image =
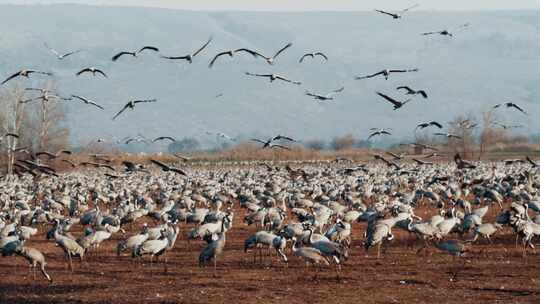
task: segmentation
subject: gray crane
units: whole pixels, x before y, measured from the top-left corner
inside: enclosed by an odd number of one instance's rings
[[[15,253],[20,256],[24,257],[29,263],[33,273],[33,275],[35,280],[35,269],[39,263],[40,270],[43,275],[48,281],[52,283],[52,279],[45,269],[46,263],[45,258],[42,252],[34,248],[20,245],[15,249]]]
[[[216,277],[217,262],[217,258],[223,251],[225,246],[226,240],[226,234],[225,223],[224,219],[221,223],[221,230],[219,233],[212,235],[212,241],[204,247],[199,256],[199,266],[202,267],[209,263],[212,259],[214,263],[214,269],[213,276]]]

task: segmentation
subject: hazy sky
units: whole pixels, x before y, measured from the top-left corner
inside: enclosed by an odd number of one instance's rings
[[[268,10],[272,11],[281,10],[289,11],[320,10],[370,10],[376,8],[391,10],[400,10],[416,3],[420,4],[422,10],[486,10],[527,9],[540,9],[540,0],[415,0],[331,0],[263,0],[169,0],[0,0],[0,3],[29,4],[71,3],[90,4],[101,4],[135,6],[145,6],[160,7],[195,10]]]

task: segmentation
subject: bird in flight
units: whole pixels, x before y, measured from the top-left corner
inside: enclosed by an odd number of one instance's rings
[[[430,121],[432,122],[429,122],[418,124],[415,130],[420,129],[422,129],[426,128],[430,126],[434,126],[440,129],[444,128],[443,127],[441,124],[435,121]]]
[[[273,65],[275,61],[275,60],[280,54],[293,45],[292,43],[289,43],[275,53],[273,56],[269,57],[264,55],[259,52],[255,52],[255,55],[264,59],[265,59],[268,64]]]
[[[192,54],[190,54],[182,56],[161,56],[161,58],[172,60],[185,60],[189,62],[191,64],[193,61],[194,57],[195,57],[200,53],[209,45],[212,40],[212,37],[210,37],[208,41],[200,48]]]
[[[66,100],[64,101],[71,100],[70,98],[64,98],[57,95],[51,94],[50,95],[49,91],[44,91],[46,92],[42,94],[38,97],[20,101],[20,103],[28,103],[33,101],[40,100],[44,102],[47,102],[51,100],[51,99],[62,100]]]
[[[439,136],[443,136],[449,138],[463,139],[461,138],[463,137],[453,134],[448,133],[444,133],[436,132],[438,133],[434,133],[434,135]]]
[[[219,53],[216,55],[214,57],[210,62],[209,64],[209,68],[212,68],[219,57],[227,55],[232,58],[237,53],[244,52],[250,54],[256,58],[257,57],[265,57],[256,51],[251,50],[246,48],[240,48],[240,49],[224,51]]]
[[[147,100],[135,100],[129,101],[126,105],[125,103],[124,107],[111,119],[114,120],[127,109],[131,109],[132,110],[134,109],[136,104],[141,103],[150,103],[157,102],[157,99],[149,99]]]
[[[389,135],[393,135],[390,132],[384,129],[382,129],[372,128],[371,131],[376,131],[372,133],[371,133],[368,138],[367,140],[368,140],[375,136]]]
[[[504,105],[505,106],[508,108],[514,108],[523,113],[527,115],[527,112],[524,110],[518,105],[514,103],[510,102],[507,102],[502,104],[497,104],[492,108],[496,109]]]
[[[79,76],[85,73],[92,73],[93,76],[96,76],[96,74],[100,74],[106,78],[108,78],[108,76],[101,70],[94,67],[87,67],[89,68],[85,68],[76,73],[76,76]]]
[[[412,6],[395,13],[388,12],[386,11],[376,9],[375,11],[380,13],[383,14],[390,16],[394,19],[398,19],[402,18],[404,13],[408,12],[410,10],[419,6],[419,4],[416,4]]]
[[[280,148],[287,149],[291,149],[282,145],[274,144],[272,142],[277,141],[284,140],[292,142],[296,142],[296,140],[290,137],[281,135],[277,135],[277,136],[272,137],[267,140],[266,141],[254,138],[250,140],[253,141],[258,142],[263,144],[262,148],[273,148],[275,147]]]
[[[276,80],[279,80],[291,83],[297,85],[301,85],[301,82],[293,81],[282,76],[277,74],[256,74],[247,72],[244,74],[251,76],[260,77],[264,77],[269,78],[270,82],[272,82]]]
[[[320,52],[315,52],[311,53],[307,53],[305,54],[300,58],[299,63],[302,63],[306,57],[310,57],[314,59],[316,57],[314,56],[319,56],[323,58],[325,62],[328,61],[328,58],[324,53]]]
[[[406,94],[407,95],[415,95],[419,94],[420,95],[424,98],[428,98],[428,97],[427,93],[423,90],[414,90],[407,86],[401,86],[396,88],[398,89],[396,90],[400,90],[402,89],[407,91]]]
[[[112,59],[113,62],[117,61],[119,58],[125,55],[130,55],[134,57],[136,57],[142,52],[146,50],[154,51],[155,52],[159,52],[159,50],[157,47],[149,46],[145,46],[140,49],[136,51],[131,52],[129,51],[122,51],[113,56]]]
[[[508,129],[521,128],[524,126],[522,125],[507,125],[497,122],[493,122],[493,124],[498,126],[506,130]]]
[[[173,172],[182,175],[187,176],[187,175],[183,170],[170,166],[167,165],[159,161],[152,159],[150,161],[161,168],[164,172]]]
[[[425,36],[430,35],[438,35],[452,37],[455,35],[453,33],[447,30],[442,30],[440,31],[435,31],[422,33],[421,35]],[[470,25],[469,23],[465,23],[465,24],[458,26],[457,29],[461,29],[462,30],[466,28]]]
[[[29,70],[23,69],[14,74],[10,76],[1,83],[0,84],[1,85],[3,85],[9,81],[13,79],[18,77],[22,77],[29,78],[31,74],[39,74],[43,75],[52,76],[53,74],[49,72],[45,72],[34,70]]]
[[[411,101],[411,99],[409,99],[405,101],[402,102],[397,100],[382,93],[378,92],[376,92],[377,94],[389,102],[393,104],[394,110],[396,110],[402,107],[407,103]]]
[[[71,97],[76,99],[84,103],[85,104],[94,106],[102,110],[104,110],[104,107],[89,99],[85,97],[77,95],[71,95]]]
[[[173,137],[167,136],[162,136],[158,137],[151,141],[154,143],[158,141],[167,140],[171,140],[169,141],[174,142],[176,141]]]
[[[55,55],[58,60],[62,60],[69,56],[76,54],[82,51],[83,50],[78,50],[69,52],[62,54],[59,53],[59,52],[52,48],[46,43],[44,43],[44,46],[51,52]]]
[[[420,70],[416,68],[414,69],[386,69],[376,73],[370,75],[364,76],[358,76],[354,79],[359,80],[373,78],[377,76],[382,75],[384,76],[387,81],[389,77],[389,76],[394,73],[402,73],[413,72],[417,72]]]
[[[340,88],[335,90],[325,95],[317,94],[306,91],[305,95],[313,97],[315,100],[322,101],[334,100],[334,96],[344,90],[344,86]]]

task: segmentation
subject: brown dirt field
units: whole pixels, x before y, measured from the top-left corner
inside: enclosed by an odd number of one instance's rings
[[[315,274],[312,270],[306,271],[302,262],[286,252],[291,260],[288,269],[274,260],[271,266],[269,260],[263,265],[253,263],[253,254],[243,252],[243,240],[257,228],[241,224],[244,210],[235,210],[235,225],[227,235],[227,243],[224,253],[218,260],[218,276],[214,279],[211,268],[198,268],[197,260],[203,242],[192,242],[188,244],[185,237],[188,229],[185,225],[181,225],[181,234],[174,249],[167,253],[167,272],[162,263],[151,266],[146,260],[142,265],[133,264],[128,254],[117,258],[115,251],[116,241],[123,236],[117,234],[100,248],[99,256],[90,255],[84,265],[74,261],[75,272],[71,273],[66,268],[61,249],[54,246],[54,242],[45,240],[42,233],[26,244],[38,248],[46,254],[48,271],[55,283],[48,284],[38,272],[35,281],[28,271],[26,261],[19,257],[0,257],[0,303],[243,303],[498,303],[540,303],[540,254],[530,253],[527,258],[522,258],[521,249],[514,248],[514,238],[507,228],[494,238],[495,245],[487,245],[483,240],[473,246],[468,257],[456,260],[432,248],[429,253],[417,255],[416,250],[407,247],[407,232],[399,232],[380,259],[376,259],[376,250],[371,251],[368,257],[361,246],[361,235],[365,224],[354,224],[353,229],[353,244],[349,260],[345,263],[339,282],[333,269],[324,268],[314,279]],[[453,270],[458,272],[456,282],[450,282]],[[493,218],[499,208],[493,208],[488,217]]]

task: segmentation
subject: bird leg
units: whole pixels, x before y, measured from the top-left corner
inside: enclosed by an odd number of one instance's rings
[[[72,272],[73,272],[73,268],[72,261],[71,253],[68,251],[69,267],[71,271]]]
[[[215,256],[214,259],[214,270],[213,277],[216,278],[217,276],[217,271],[216,273],[217,265],[217,256]]]
[[[381,258],[380,257],[381,246],[381,242],[379,242],[377,246],[378,250],[377,248],[377,259]]]

